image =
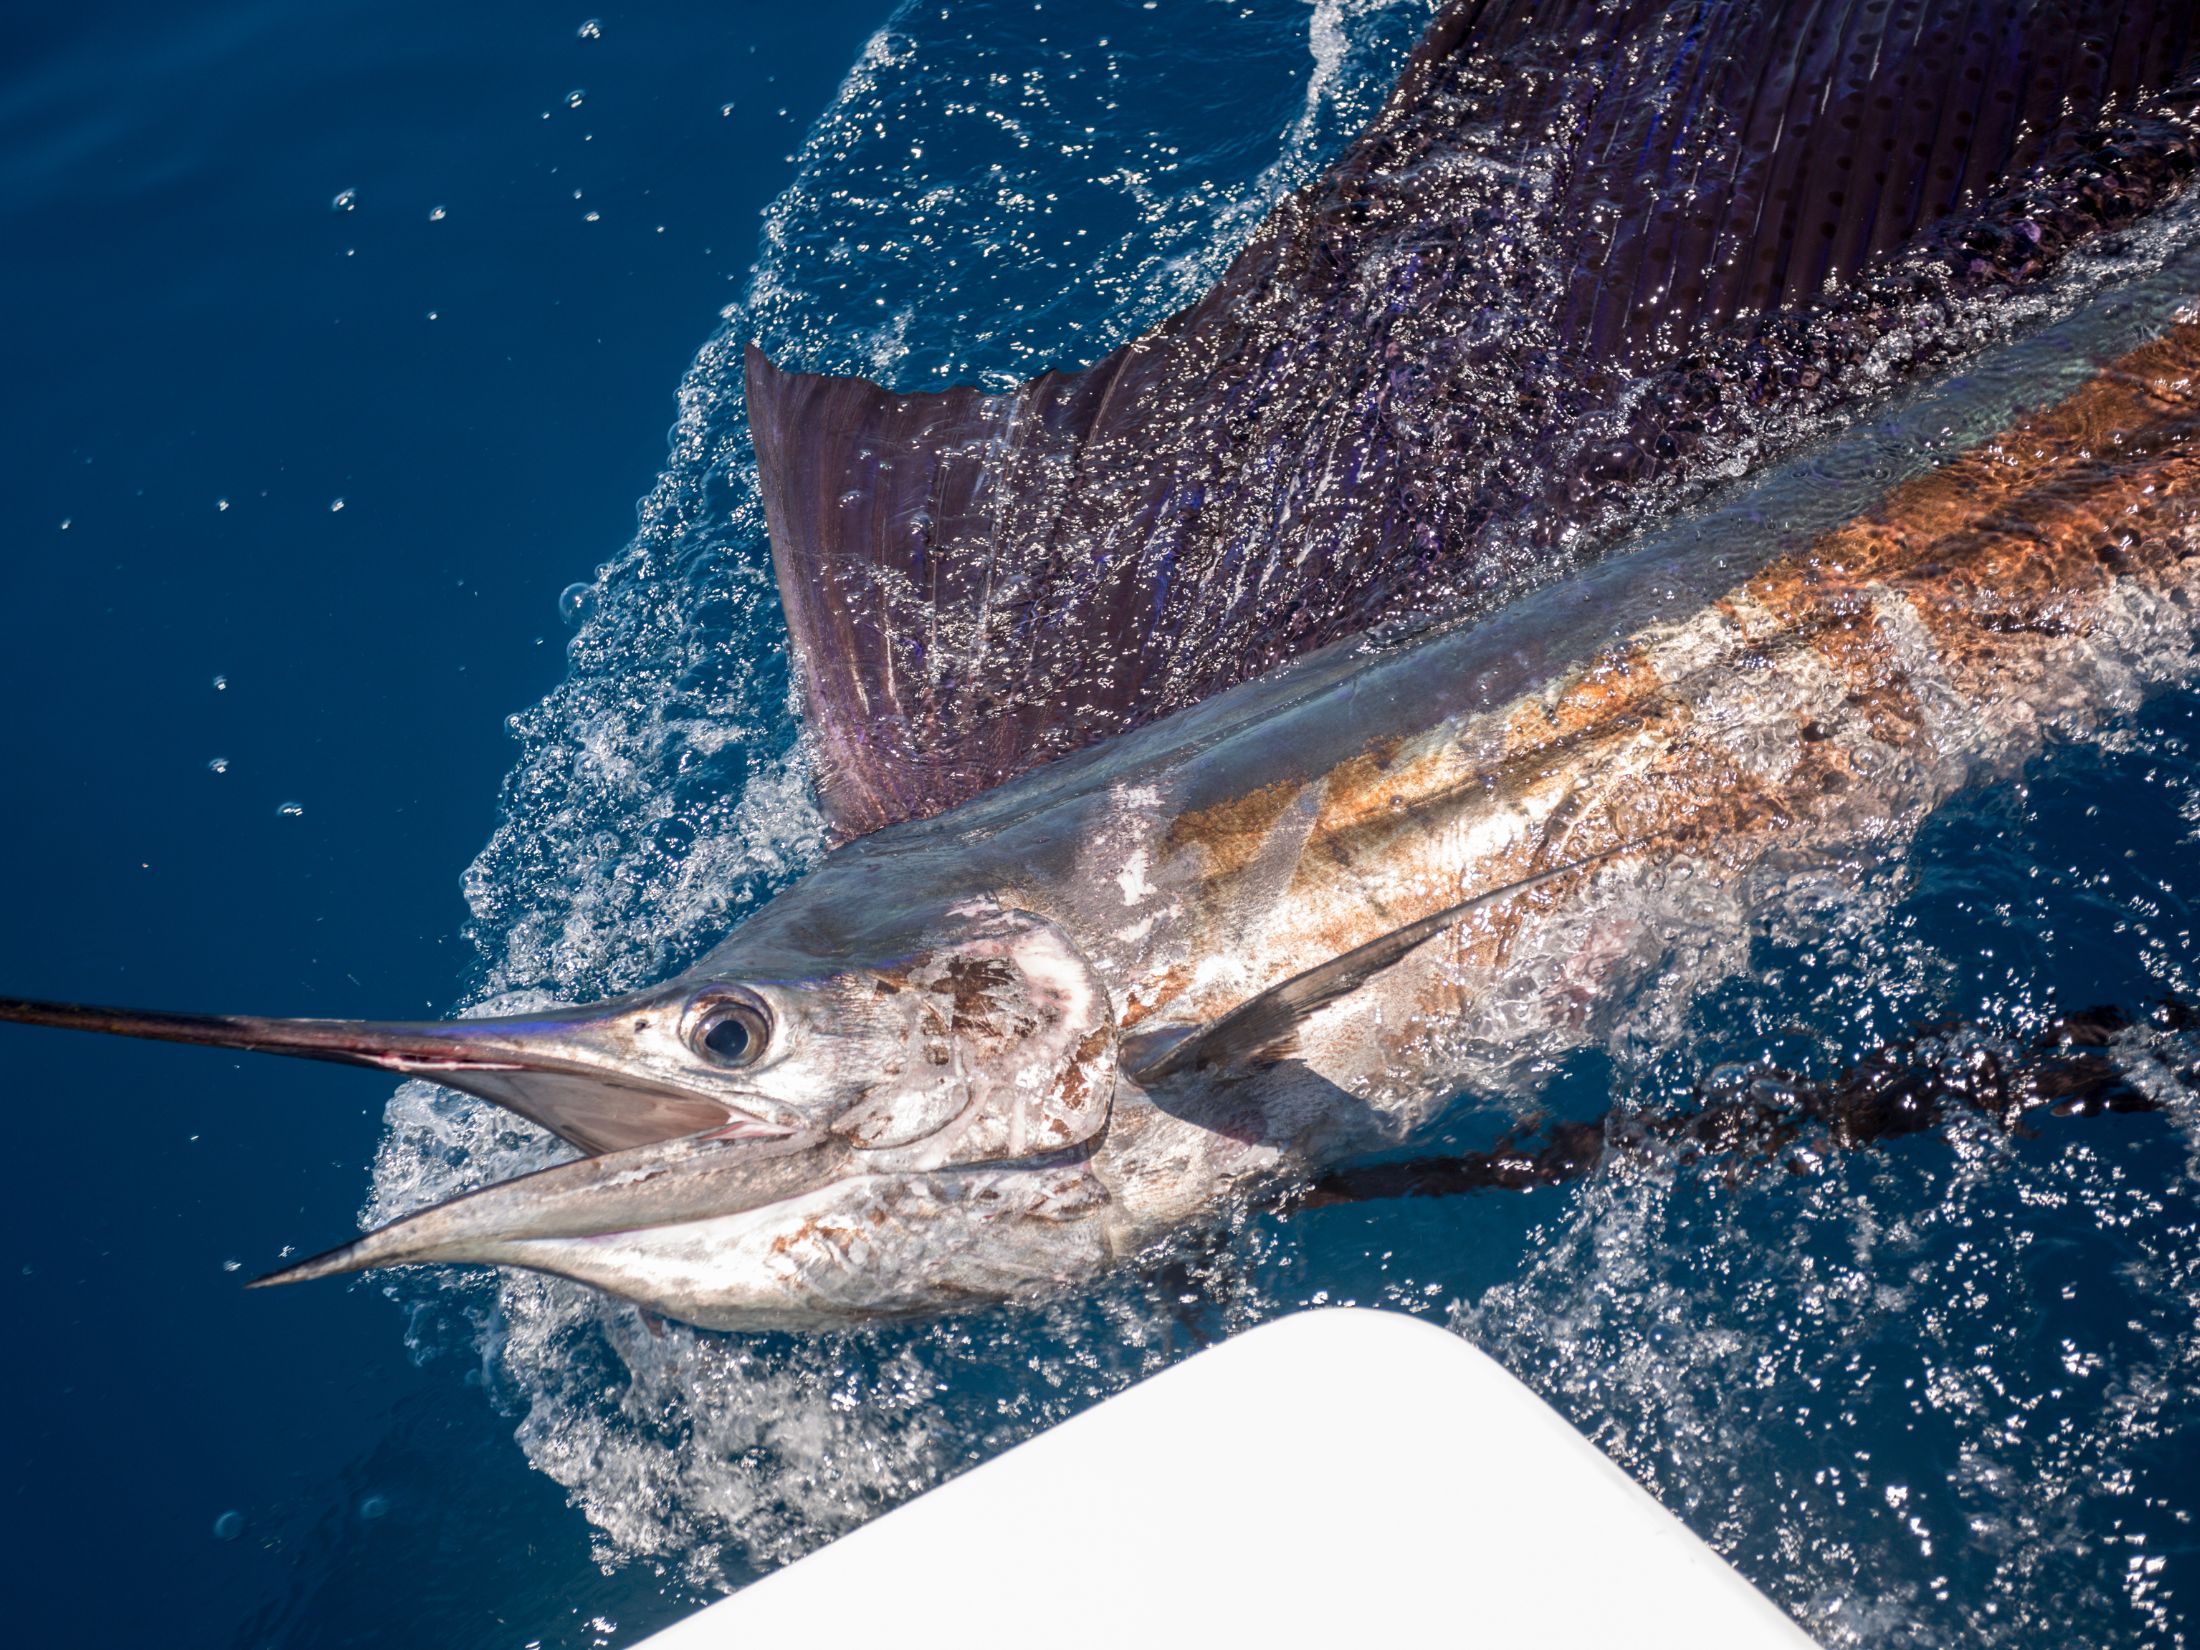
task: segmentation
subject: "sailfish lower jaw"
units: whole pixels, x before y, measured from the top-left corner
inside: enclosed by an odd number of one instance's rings
[[[450,1199],[377,1228],[358,1239],[252,1281],[251,1288],[288,1284],[384,1266],[418,1263],[540,1264],[545,1245],[588,1243],[737,1215],[829,1186],[849,1171],[851,1152],[844,1143],[823,1135],[770,1134],[729,1128],[562,1163]]]
[[[519,1267],[569,1278],[681,1322],[723,1330],[814,1329],[978,1307],[1050,1293],[1088,1280],[1117,1263],[1110,1199],[1083,1152],[942,1170],[888,1171],[830,1138],[730,1144],[697,1138],[561,1165],[475,1192],[387,1225],[353,1242],[257,1280],[250,1287],[300,1282],[376,1267],[431,1262]]]

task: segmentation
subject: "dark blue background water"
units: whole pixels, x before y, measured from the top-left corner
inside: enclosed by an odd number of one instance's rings
[[[800,804],[723,811],[772,776],[791,729],[734,396],[706,354],[724,306],[797,363],[929,382],[1090,357],[1198,290],[1255,218],[1366,114],[1425,7],[1123,0],[1061,8],[999,0],[885,16],[884,3],[810,5],[591,13],[396,4],[82,9],[9,18],[0,81],[0,541],[9,578],[0,992],[319,1015],[441,1013],[488,978],[592,991],[696,949],[732,917],[681,878],[768,887],[806,853]],[[447,1293],[442,1275],[244,1295],[242,1278],[349,1233],[392,1085],[375,1075],[10,1029],[0,1040],[15,1179],[0,1220],[10,1326],[9,1626],[24,1639],[298,1645],[622,1643],[694,1601],[1118,1385],[1191,1345],[1172,1303],[1120,1278],[1063,1307],[818,1343],[643,1335],[614,1309],[540,1330],[493,1314],[571,1300],[525,1281]],[[2194,1578],[2200,1221],[2185,1135],[2150,1116],[2015,1142],[1931,1138],[1829,1165],[1821,1177],[1623,1174],[1536,1197],[1377,1205],[1250,1223],[1199,1280],[1207,1331],[1341,1298],[1434,1314],[1491,1346],[1819,1632],[1842,1643],[2171,1643]],[[1774,1041],[1823,1071],[1944,1016],[2026,1035],[2057,1007],[2194,994],[2195,700],[2166,694],[2098,749],[2066,748],[1930,821],[1914,850],[1808,920],[1770,901],[1748,973],[1705,989],[1678,1028],[1578,1059],[1551,1095],[1571,1115],[1661,1104]],[[731,707],[738,738],[683,777],[648,716],[673,702],[700,724]],[[574,633],[557,596],[617,558]],[[1468,1109],[1444,1138],[1487,1145],[1491,1118]],[[459,876],[486,843],[473,934]],[[665,457],[683,383],[695,442]],[[754,302],[761,213],[781,200]],[[632,503],[667,472],[635,548]]]
[[[488,834],[512,746],[503,722],[563,674],[557,594],[632,534],[634,501],[659,470],[681,372],[754,262],[759,212],[789,176],[788,156],[883,15],[879,0],[647,9],[562,10],[522,4],[95,4],[11,10],[0,49],[0,520],[12,637],[0,654],[1,862],[8,866],[0,990],[73,998],[321,1014],[443,1012],[464,972],[458,875]],[[315,1247],[346,1235],[389,1085],[373,1075],[21,1033],[4,1050],[12,1189],[0,1213],[9,1336],[6,1548],[12,1634],[45,1642],[586,1644],[595,1576],[582,1521],[510,1446],[510,1425],[447,1363],[415,1369],[389,1307],[343,1290],[242,1293],[285,1244]],[[646,1574],[614,1589],[623,1638],[664,1605]]]

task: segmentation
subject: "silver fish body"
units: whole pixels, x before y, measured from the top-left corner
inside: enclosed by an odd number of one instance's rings
[[[1962,786],[2012,772],[2050,736],[2083,734],[2189,668],[2200,583],[2200,332],[2175,324],[2039,412],[1900,484],[1851,483],[1870,509],[1830,500],[1822,466],[1770,478],[1743,499],[1480,624],[1341,646],[956,808],[846,845],[658,996],[669,1002],[739,987],[773,1004],[773,1044],[740,1078],[748,1107],[837,1143],[832,1179],[728,1212],[443,1252],[561,1272],[709,1327],[796,1327],[955,1308],[1060,1289],[1133,1257],[1247,1192],[1409,1137],[1468,1088],[1508,1103],[1532,1096],[1536,1064],[1599,1035],[1681,954],[1692,981],[1744,965],[1754,888],[1858,848],[1896,852],[1930,810]],[[1287,1046],[1147,1080],[1163,1052],[1278,983],[1493,886],[1593,860],[1464,920],[1304,1019]],[[1830,529],[1783,536],[1760,522],[1805,495]],[[2016,354],[2070,376],[2068,337]],[[527,1202],[526,1180],[475,1196]],[[616,1173],[620,1152],[571,1170]],[[739,1138],[687,1150],[753,1152]]]

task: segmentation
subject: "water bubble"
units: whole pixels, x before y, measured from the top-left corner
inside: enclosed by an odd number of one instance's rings
[[[226,676],[218,674],[212,678],[211,683],[213,690],[219,692],[227,690],[228,684]]]
[[[341,512],[345,507],[345,499],[340,496],[331,501],[330,508],[331,513]]]
[[[429,221],[434,222],[444,221],[447,217],[447,208],[441,204],[433,207],[428,215]]]
[[[354,209],[356,201],[356,188],[345,188],[332,197],[331,206],[333,211],[348,212]]]
[[[384,1517],[390,1509],[390,1503],[387,1497],[380,1494],[369,1494],[362,1499],[358,1506],[359,1516],[365,1520],[375,1520]]]
[[[59,529],[63,531],[69,530],[72,524],[72,518],[63,518],[59,524]]]
[[[591,210],[585,214],[584,221],[591,222],[595,222],[600,221],[600,213],[594,210]]]
[[[225,512],[230,508],[230,501],[225,498],[217,500],[217,507],[218,511]]]
[[[594,605],[594,584],[587,582],[576,582],[569,585],[560,593],[557,606],[560,616],[567,624],[576,624],[586,617]]]
[[[582,40],[596,40],[602,37],[602,24],[600,19],[591,18],[580,25],[577,31],[577,37]]]
[[[208,771],[216,775],[225,774],[229,768],[229,758],[218,756],[209,760],[206,764]]]
[[[585,92],[581,89],[574,89],[566,95],[566,106],[570,109],[577,109],[582,106],[585,100]]]
[[[730,117],[734,111],[736,104],[730,101],[722,105],[721,110],[722,117]]]
[[[289,818],[303,817],[304,809],[302,803],[295,801],[285,801],[279,805],[276,810],[278,817]]]
[[[244,1525],[244,1520],[240,1512],[229,1509],[217,1517],[212,1526],[212,1533],[218,1539],[224,1541],[233,1541],[241,1535]]]
[[[234,1273],[242,1269],[242,1262],[235,1258],[228,1258],[222,1264],[222,1270],[226,1273]]]

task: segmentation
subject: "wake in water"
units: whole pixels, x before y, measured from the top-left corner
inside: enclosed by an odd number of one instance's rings
[[[2199,1237],[2188,1114],[2179,1101],[2119,1132],[2013,1141],[1966,1129],[1793,1174],[1746,1165],[1642,1165],[1534,1199],[1248,1214],[1215,1249],[1052,1306],[820,1338],[723,1337],[653,1323],[589,1290],[530,1274],[397,1276],[421,1353],[477,1345],[517,1418],[520,1447],[592,1520],[604,1562],[651,1561],[699,1585],[738,1583],[1129,1382],[1213,1334],[1305,1304],[1353,1297],[1443,1316],[1502,1355],[1754,1576],[1836,1643],[2030,1642],[2075,1618],[2100,1622],[2099,1643],[2176,1642],[2176,1542],[2188,1525]],[[1014,382],[1045,364],[1092,358],[1201,291],[1264,211],[1363,123],[1425,18],[1424,7],[1325,4],[999,13],[903,14],[876,38],[804,148],[798,179],[770,217],[755,286],[687,376],[669,462],[630,546],[598,574],[559,690],[514,722],[522,747],[497,833],[467,877],[482,965],[475,1011],[597,997],[652,981],[696,954],[822,851],[739,400],[740,345],[758,334],[785,364],[888,378]],[[1925,1022],[1959,1014],[2020,1039],[2076,994],[2138,1006],[2155,990],[2191,991],[2177,880],[2192,859],[2175,805],[2195,791],[2173,700],[2108,753],[2057,751],[2041,768],[2127,789],[2144,770],[2169,803],[2152,888],[2059,797],[2009,788],[1953,808],[1912,855],[1770,886],[1746,964],[1677,972],[1608,1047],[1543,1075],[1560,1114],[1669,1108],[1715,1071],[1783,1046],[1799,1068],[1832,1071]],[[366,1217],[371,1224],[563,1155],[510,1115],[417,1082],[395,1096]],[[1982,340],[2069,297],[1981,315]],[[1454,1143],[1487,1144],[1491,1113],[1462,1107]]]

